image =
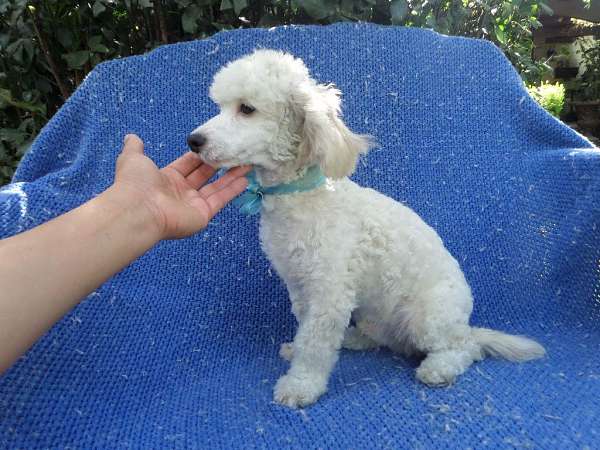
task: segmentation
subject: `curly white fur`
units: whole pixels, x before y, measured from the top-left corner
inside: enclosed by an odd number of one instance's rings
[[[291,407],[305,406],[314,402],[324,393],[340,347],[363,349],[385,346],[397,352],[426,355],[416,372],[418,380],[436,386],[450,384],[474,362],[489,354],[520,362],[542,356],[545,350],[533,340],[469,326],[472,307],[471,290],[457,262],[446,249],[436,232],[407,207],[371,189],[361,187],[347,178],[353,171],[359,154],[367,151],[370,145],[368,137],[352,133],[340,118],[340,92],[332,86],[316,84],[301,60],[277,51],[261,50],[225,66],[216,76],[210,90],[211,97],[221,108],[220,114],[195,130],[207,139],[200,156],[210,164],[223,167],[252,163],[262,184],[271,185],[296,179],[311,165],[319,164],[329,178],[326,185],[311,191],[289,195],[269,196],[264,199],[260,225],[260,237],[263,248],[287,286],[299,327],[293,342],[281,345],[280,355],[291,362],[290,370],[275,385],[275,400]],[[257,109],[247,116],[239,110],[242,103]]]

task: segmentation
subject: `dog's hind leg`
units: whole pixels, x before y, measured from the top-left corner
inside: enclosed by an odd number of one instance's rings
[[[482,353],[479,345],[474,341],[468,321],[472,306],[470,290],[466,284],[449,281],[444,281],[422,293],[416,306],[412,308],[410,316],[406,322],[405,331],[409,340],[417,351],[426,354],[425,358],[417,369],[416,374],[417,379],[430,386],[443,386],[452,384],[473,362],[482,359]]]
[[[465,349],[447,349],[428,353],[417,369],[416,374],[417,379],[430,386],[446,386],[454,383],[456,377],[464,372],[474,362],[473,352]]]
[[[379,346],[374,340],[362,333],[358,327],[350,326],[345,330],[344,339],[342,343],[342,347],[346,349],[359,351],[373,349],[379,347]]]

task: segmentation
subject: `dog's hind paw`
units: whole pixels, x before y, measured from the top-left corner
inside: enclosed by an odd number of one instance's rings
[[[285,360],[287,361],[291,361],[293,356],[293,343],[289,342],[290,343],[285,343],[281,344],[279,352],[279,356]]]
[[[453,384],[458,376],[464,372],[473,362],[473,354],[467,350],[450,350],[452,349],[429,353],[421,363],[416,372],[417,379],[426,384],[433,387],[441,387]]]
[[[349,326],[345,331],[344,338],[342,343],[342,347],[346,349],[359,351],[373,349],[377,348],[378,344],[369,337],[365,335],[356,327]]]
[[[451,385],[455,380],[455,376],[452,374],[445,373],[442,371],[438,371],[434,369],[429,368],[419,367],[416,372],[416,376],[418,380],[427,385],[431,387],[445,387]]]
[[[300,378],[289,375],[283,375],[278,381],[274,389],[274,400],[282,405],[294,408],[307,406],[314,403],[326,390],[326,383],[321,383],[309,378]]]

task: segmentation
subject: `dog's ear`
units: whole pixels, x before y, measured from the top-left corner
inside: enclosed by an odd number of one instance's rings
[[[301,139],[299,153],[299,157],[319,164],[326,176],[335,179],[348,176],[354,172],[359,155],[366,152],[373,145],[369,136],[356,134],[349,130],[341,119],[340,102],[340,91],[331,85],[320,85],[310,84],[302,88],[297,97],[298,102],[295,106],[299,108],[304,120],[301,132]]]

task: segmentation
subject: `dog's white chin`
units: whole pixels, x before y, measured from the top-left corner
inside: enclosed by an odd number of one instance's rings
[[[201,158],[203,162],[216,169],[229,169],[233,167],[237,166],[240,164],[236,164],[231,161],[225,160],[219,161],[221,160],[213,160],[200,155],[200,159]]]

